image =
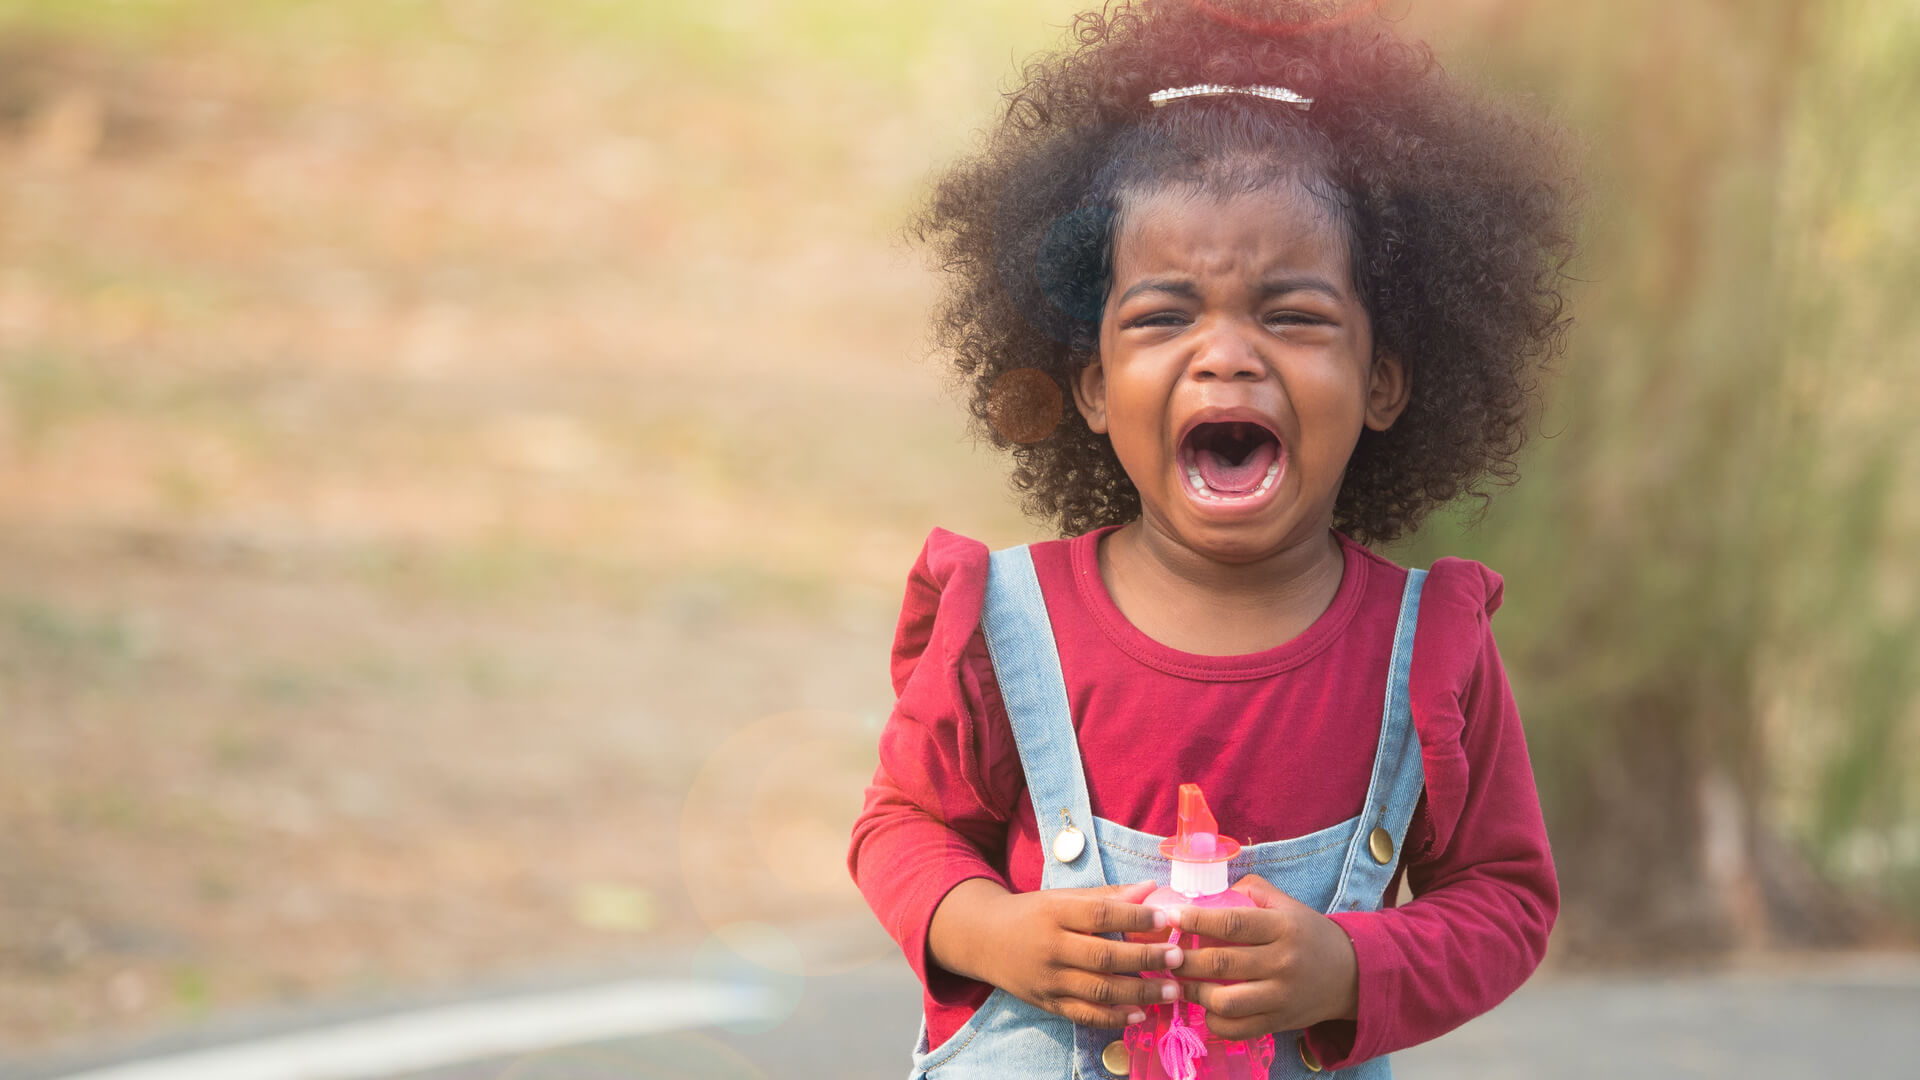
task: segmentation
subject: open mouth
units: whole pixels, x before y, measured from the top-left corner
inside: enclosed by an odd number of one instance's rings
[[[1250,500],[1266,494],[1280,473],[1285,455],[1277,436],[1262,424],[1234,421],[1199,423],[1187,434],[1180,447],[1180,462],[1187,481],[1195,494],[1204,499],[1225,501]]]

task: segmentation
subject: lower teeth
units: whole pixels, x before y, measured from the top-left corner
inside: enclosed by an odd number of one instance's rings
[[[1278,474],[1280,462],[1276,459],[1257,488],[1250,492],[1235,494],[1218,494],[1214,492],[1201,475],[1196,467],[1188,466],[1187,476],[1191,485],[1196,492],[1206,497],[1217,500],[1245,499],[1265,494],[1270,488]]]

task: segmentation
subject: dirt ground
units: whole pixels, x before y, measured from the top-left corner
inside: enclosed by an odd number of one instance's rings
[[[229,1006],[329,999],[560,963],[605,960],[751,918],[781,921],[861,910],[843,869],[844,845],[887,706],[886,658],[901,580],[932,523],[1003,541],[1024,535],[991,462],[974,450],[921,340],[928,281],[895,235],[925,172],[965,131],[927,118],[983,93],[931,77],[904,87],[817,66],[703,67],[637,47],[519,37],[470,3],[471,22],[391,47],[349,35],[117,38],[0,25],[0,943],[0,1053],[24,1053],[185,1022]],[[776,90],[807,85],[804,112]]]
[[[743,617],[697,596],[674,608],[624,608],[587,598],[476,611],[410,603],[364,588],[233,566],[184,565],[70,543],[27,550],[10,536],[0,590],[8,598],[7,754],[0,766],[0,1028],[10,1049],[187,1019],[222,1005],[302,1000],[423,986],[526,966],[611,961],[660,937],[683,941],[738,918],[784,921],[859,910],[840,861],[886,694],[886,610],[853,598],[825,620],[778,613]]]

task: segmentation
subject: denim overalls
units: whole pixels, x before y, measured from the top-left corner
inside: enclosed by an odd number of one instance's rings
[[[1042,888],[1077,888],[1143,881],[1169,882],[1169,861],[1158,852],[1161,838],[1093,817],[1055,643],[1030,553],[1023,545],[992,554],[982,626],[1047,853]],[[1378,910],[1394,873],[1401,843],[1423,787],[1423,766],[1406,694],[1423,571],[1410,571],[1395,631],[1382,722],[1367,799],[1360,815],[1306,836],[1246,846],[1229,867],[1230,881],[1255,872],[1300,902],[1324,912]],[[910,1080],[1114,1080],[1128,1067],[1121,1030],[1083,1028],[996,988],[964,1026],[930,1053],[923,1022]],[[1295,1033],[1277,1033],[1271,1078],[1313,1076]],[[1091,836],[1071,862],[1053,855],[1053,837],[1070,824]],[[1326,1076],[1389,1080],[1388,1060],[1382,1056]]]

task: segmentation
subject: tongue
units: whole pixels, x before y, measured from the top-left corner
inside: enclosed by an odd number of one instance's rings
[[[1250,492],[1263,480],[1277,456],[1277,445],[1269,441],[1261,443],[1252,449],[1240,464],[1233,464],[1213,449],[1201,450],[1196,454],[1196,466],[1202,478],[1213,491],[1236,494]]]

